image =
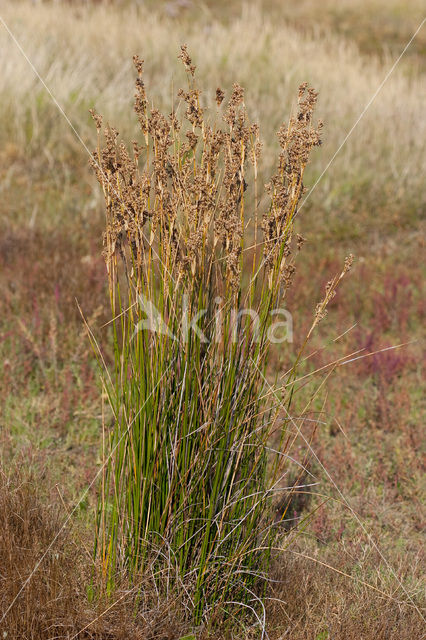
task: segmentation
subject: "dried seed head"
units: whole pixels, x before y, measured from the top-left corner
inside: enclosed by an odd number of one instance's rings
[[[326,317],[326,316],[328,312],[323,303],[318,303],[316,307],[314,316],[315,318],[315,324],[317,324]]]
[[[194,78],[196,68],[197,67],[192,64],[192,61],[188,53],[186,44],[185,44],[181,46],[181,52],[178,58],[181,59],[185,67],[190,73]]]
[[[138,76],[135,83],[135,99],[134,108],[138,118],[142,132],[146,137],[147,131],[147,121],[148,117],[147,112],[147,100],[144,82],[142,77],[143,73],[143,67],[144,61],[140,59],[136,54],[133,58],[134,63],[138,73]]]
[[[244,97],[244,90],[238,83],[234,83],[233,87],[233,91],[231,96],[230,105],[234,106],[235,107],[243,103]]]
[[[284,283],[286,289],[290,287],[293,281],[294,276],[296,269],[295,265],[292,263],[288,263],[283,270],[282,279]]]
[[[188,142],[190,149],[194,150],[196,146],[198,141],[198,137],[191,131],[186,133],[186,137],[188,138]]]
[[[89,112],[91,115],[95,123],[98,133],[101,129],[103,120],[102,121],[102,116],[98,114],[97,115],[94,109],[90,109]]]
[[[110,273],[116,274],[120,259],[129,278],[137,277],[136,290],[152,266],[155,251],[155,263],[164,278],[172,278],[185,287],[191,287],[197,279],[209,276],[219,283],[223,292],[235,297],[241,289],[243,240],[246,225],[245,198],[247,165],[251,163],[256,178],[261,150],[259,127],[249,122],[244,103],[244,90],[235,83],[223,118],[228,126],[212,127],[205,120],[194,78],[195,68],[184,45],[179,56],[190,73],[189,88],[178,93],[186,104],[185,118],[179,118],[174,111],[166,117],[155,108],[149,109],[143,79],[143,61],[135,55],[134,62],[137,72],[135,99],[135,109],[145,140],[145,145],[134,141],[132,154],[118,138],[118,131],[109,127],[104,131],[105,147],[93,153],[92,163],[105,193],[107,219],[104,253]],[[288,288],[294,275],[293,249],[302,247],[303,238],[297,235],[297,243],[292,243],[293,221],[303,190],[303,173],[312,147],[319,144],[320,127],[312,127],[312,116],[317,93],[302,84],[299,94],[298,113],[277,133],[281,149],[277,169],[266,188],[271,200],[270,208],[264,213],[261,225],[264,236],[264,258],[267,281],[274,289],[283,284]],[[219,87],[216,92],[216,101],[219,107],[224,99],[224,93]],[[102,118],[91,112],[99,132],[102,125]],[[330,300],[334,289],[330,286],[325,293]],[[350,256],[344,266],[347,271],[352,261]]]
[[[318,94],[305,83],[299,87],[298,110],[296,118],[290,118],[288,125],[282,125],[277,135],[281,149],[277,170],[265,188],[271,199],[271,205],[269,211],[264,214],[262,224],[264,236],[264,257],[268,269],[272,269],[282,251],[281,246],[291,236],[294,218],[297,213],[298,206],[304,191],[303,176],[312,148],[320,144],[321,123],[315,130],[311,125],[312,117]],[[299,250],[302,245],[298,242]]]
[[[140,59],[140,58],[136,53],[133,57],[133,61],[136,68],[139,76],[142,76],[143,72],[144,60]]]
[[[203,111],[199,103],[200,92],[196,89],[192,89],[186,93],[183,89],[179,89],[178,96],[182,98],[187,104],[186,116],[189,122],[195,127],[201,128],[203,124]]]
[[[347,273],[351,268],[353,264],[354,260],[354,256],[353,254],[349,254],[346,258],[345,260],[344,267],[344,273]]]
[[[220,88],[217,88],[216,91],[216,102],[219,107],[222,103],[224,99],[225,94],[224,93]]]
[[[237,123],[238,116],[240,115],[244,117],[244,114],[239,114],[239,109],[244,106],[244,90],[238,83],[234,83],[232,92],[231,97],[229,101],[227,109],[223,117],[224,121],[228,123],[231,128],[232,129]]]
[[[302,249],[303,245],[306,241],[306,240],[302,235],[298,234],[296,234],[297,246],[297,250],[299,251]]]

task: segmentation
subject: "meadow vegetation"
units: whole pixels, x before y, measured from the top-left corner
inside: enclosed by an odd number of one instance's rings
[[[216,122],[216,86],[225,89],[224,111],[234,82],[245,87],[245,106],[239,103],[249,130],[254,121],[261,125],[262,157],[256,166],[257,193],[248,177],[255,128],[245,138],[248,164],[245,221],[269,209],[264,185],[274,173],[280,149],[276,136],[282,122],[297,113],[297,90],[306,81],[319,91],[316,113],[325,123],[322,148],[313,150],[303,179],[307,190],[299,203],[293,234],[307,237],[284,303],[294,317],[294,343],[271,346],[267,361],[262,350],[251,352],[250,327],[246,326],[230,352],[214,341],[207,357],[200,342],[174,354],[176,377],[165,377],[165,395],[149,408],[171,426],[170,413],[183,407],[200,430],[220,406],[215,441],[231,410],[255,407],[235,442],[250,441],[256,415],[265,409],[262,397],[274,398],[258,457],[239,457],[238,446],[227,463],[235,464],[237,480],[223,487],[229,498],[222,536],[227,537],[226,521],[239,516],[232,492],[259,482],[265,496],[270,482],[262,446],[271,442],[267,424],[286,426],[284,451],[300,464],[290,462],[280,472],[288,490],[280,501],[252,511],[253,518],[233,548],[227,547],[230,567],[272,507],[282,524],[285,552],[271,554],[264,604],[269,638],[421,638],[422,443],[424,373],[420,338],[425,315],[423,269],[418,258],[424,246],[424,27],[405,60],[397,66],[324,175],[329,162],[422,19],[420,3],[300,3],[291,10],[272,0],[263,7],[233,3],[122,4],[3,2],[1,16],[28,58],[27,61],[3,25],[0,31],[1,357],[0,609],[5,612],[18,597],[0,626],[11,638],[178,638],[194,631],[188,615],[188,592],[171,584],[182,579],[182,573],[166,574],[160,586],[153,576],[159,565],[145,559],[151,574],[137,560],[138,598],[121,571],[132,555],[119,540],[125,530],[139,525],[149,530],[147,514],[134,514],[141,496],[120,493],[133,472],[130,440],[103,479],[117,486],[116,503],[99,502],[99,484],[90,484],[101,468],[103,434],[127,430],[129,409],[137,413],[166,370],[160,355],[166,341],[143,345],[139,336],[127,352],[127,367],[149,383],[138,396],[122,368],[123,336],[128,328],[119,318],[115,335],[110,322],[120,305],[115,278],[108,280],[102,255],[105,198],[89,163],[98,136],[89,109],[99,112],[120,131],[120,138],[143,143],[138,118],[133,116],[134,53],[145,59],[144,80],[155,106],[168,115],[176,102],[177,89],[185,86],[188,71],[175,59],[185,41],[197,67],[198,107]],[[183,273],[191,273],[192,258],[201,280],[193,284],[193,314],[210,298],[225,291],[233,267],[214,253],[187,254]],[[282,404],[289,373],[309,331],[327,283],[355,253],[354,267],[328,305],[328,314],[311,336],[308,357],[300,360],[291,407]],[[176,167],[191,163],[185,188],[194,194],[194,176],[202,180],[202,154],[207,152],[201,129],[196,131],[198,153],[185,135],[193,123],[174,137],[174,153],[166,161]],[[175,476],[192,478],[191,453],[169,457],[172,439],[163,449],[162,465],[151,467],[152,487]],[[167,282],[157,261],[146,294],[161,291],[166,316],[183,301],[185,276],[180,289]],[[200,557],[193,558],[187,527],[195,526],[183,509],[178,534],[167,541],[179,548],[180,558],[174,568],[200,566]],[[206,456],[211,448],[195,451],[194,460],[203,465],[201,487],[190,482],[193,509],[204,490],[210,492],[217,464]],[[166,538],[173,531],[167,506],[186,500],[180,482],[173,482],[173,496],[164,494],[156,517]],[[228,295],[243,291],[262,255],[249,249],[244,265],[236,259],[238,282]],[[119,266],[123,307],[146,285],[148,271],[127,271],[134,280],[128,291],[125,273]],[[175,389],[200,383],[200,361],[209,364],[204,373],[210,404],[200,406],[200,397],[178,396]],[[227,574],[217,574],[213,547],[201,548],[201,560],[211,559],[211,594],[226,593]],[[257,637],[260,625],[240,614],[245,629],[216,630],[217,637]],[[238,380],[223,374],[238,370],[247,348],[268,381],[262,382],[254,367]],[[113,380],[101,379],[85,322],[101,348]],[[95,514],[99,506],[99,524],[113,515],[93,561]],[[17,593],[53,539],[56,541],[21,595]],[[168,267],[176,261],[171,241],[163,245],[162,259]],[[101,596],[88,588],[103,572],[107,587]],[[101,545],[112,539],[122,557],[113,560]],[[139,171],[121,146],[128,177]],[[256,290],[251,294],[260,308],[270,303]],[[206,280],[208,263],[218,268],[215,281]],[[191,250],[184,226],[180,232],[185,248]],[[220,514],[206,514],[217,530]],[[41,84],[28,60],[40,75],[53,95]],[[224,380],[216,390],[213,374]],[[199,590],[199,612],[206,594]],[[93,156],[102,165],[108,155]]]

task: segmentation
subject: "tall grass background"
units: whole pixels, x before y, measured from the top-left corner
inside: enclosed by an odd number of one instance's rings
[[[254,120],[264,119],[270,125],[264,133],[264,177],[271,173],[275,155],[273,134],[294,105],[294,96],[300,83],[306,81],[319,90],[321,114],[329,126],[324,141],[323,153],[315,158],[310,169],[310,183],[313,184],[382,81],[393,60],[361,57],[356,46],[330,35],[325,39],[312,33],[306,37],[286,23],[276,25],[256,7],[247,5],[239,17],[226,25],[209,17],[205,21],[175,20],[139,7],[115,8],[111,6],[78,7],[41,5],[35,11],[28,3],[5,3],[3,16],[28,56],[90,148],[93,137],[88,111],[90,107],[100,108],[107,119],[115,123],[122,135],[131,138],[136,129],[127,116],[131,103],[132,70],[131,59],[135,51],[153,62],[145,74],[161,109],[170,105],[171,86],[182,86],[184,74],[170,63],[182,42],[187,42],[190,50],[200,52],[197,65],[200,78],[209,77],[209,86],[231,86],[234,80],[251,89],[250,117]],[[422,146],[425,125],[422,117],[425,89],[421,77],[409,77],[401,66],[389,78],[326,174],[308,200],[331,215],[330,224],[343,236],[359,238],[367,226],[377,233],[379,225],[362,204],[367,198],[379,208],[388,207],[398,225],[406,225],[424,204],[422,181],[425,161]],[[35,75],[28,70],[28,63],[16,47],[11,47],[10,36],[2,29],[0,40],[5,62],[1,80],[3,132],[13,131],[17,142],[50,162],[53,155],[64,187],[71,187],[65,161],[72,149],[82,159],[84,151]],[[214,105],[214,90],[202,96],[206,104]],[[348,222],[358,202],[359,208],[356,224]],[[98,192],[91,182],[93,202],[99,202]],[[407,218],[401,219],[398,212],[403,202],[404,207]],[[340,60],[338,65],[329,65],[330,58]],[[31,12],[31,30],[27,18]]]

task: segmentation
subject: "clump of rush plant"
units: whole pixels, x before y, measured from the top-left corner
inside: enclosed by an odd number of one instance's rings
[[[280,482],[283,456],[272,457],[267,447],[275,419],[263,388],[274,310],[281,304],[294,270],[294,257],[301,242],[293,238],[293,223],[303,191],[303,176],[312,148],[320,144],[321,123],[315,126],[312,120],[317,94],[305,85],[300,86],[297,115],[279,130],[280,151],[277,171],[266,187],[269,203],[262,214],[257,179],[261,147],[258,125],[249,123],[242,88],[236,84],[227,103],[221,90],[216,90],[217,116],[209,122],[201,105],[193,65],[184,45],[180,57],[187,71],[188,89],[179,91],[176,107],[168,117],[148,105],[143,78],[143,61],[134,57],[137,72],[135,108],[142,135],[130,151],[112,127],[106,127],[101,148],[102,118],[94,113],[100,143],[91,160],[106,200],[105,257],[109,281],[115,360],[114,371],[103,376],[115,424],[104,436],[104,469],[99,502],[96,553],[101,561],[104,588],[110,593],[123,574],[135,587],[141,572],[151,571],[158,592],[176,586],[185,592],[189,615],[195,625],[216,622],[244,609],[256,613],[262,594],[261,586],[276,531],[272,506],[274,493]]]

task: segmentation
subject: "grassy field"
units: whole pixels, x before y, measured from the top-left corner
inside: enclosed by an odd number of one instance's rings
[[[341,270],[346,255],[353,253],[356,259],[313,337],[299,371],[300,385],[291,409],[291,456],[305,466],[318,484],[308,491],[288,491],[276,512],[286,514],[285,549],[273,557],[266,597],[267,632],[271,639],[420,639],[424,631],[423,606],[424,561],[422,554],[424,471],[422,454],[424,411],[423,331],[425,311],[423,254],[426,204],[425,173],[425,25],[391,74],[392,65],[423,20],[421,1],[282,2],[267,0],[262,4],[233,2],[59,3],[2,2],[0,46],[3,64],[0,80],[0,217],[3,229],[0,240],[0,364],[1,429],[0,434],[0,596],[3,638],[158,638],[205,637],[207,631],[193,628],[178,593],[162,598],[147,584],[143,601],[133,617],[134,597],[119,587],[114,601],[89,599],[93,568],[94,517],[99,486],[91,483],[102,460],[102,422],[109,419],[99,373],[78,305],[112,363],[108,289],[102,250],[104,196],[88,163],[98,137],[88,109],[95,108],[129,141],[138,135],[138,122],[132,111],[134,88],[133,54],[145,59],[145,80],[151,99],[169,114],[176,90],[185,83],[185,73],[177,58],[182,43],[187,43],[197,69],[203,107],[213,112],[217,85],[229,92],[235,81],[243,85],[249,118],[260,124],[263,150],[258,182],[269,180],[279,151],[276,131],[296,108],[297,86],[306,81],[320,93],[315,114],[325,122],[322,146],[314,150],[304,180],[307,190],[296,220],[296,231],[306,238],[286,304],[293,317],[294,342],[273,348],[267,370],[268,382],[279,387],[306,336],[327,282]],[[259,627],[244,618],[242,625],[216,632],[218,638],[259,637]],[[285,486],[309,484],[309,476],[290,464]],[[354,354],[344,366],[329,366],[347,354]],[[38,560],[40,568],[17,597]]]

